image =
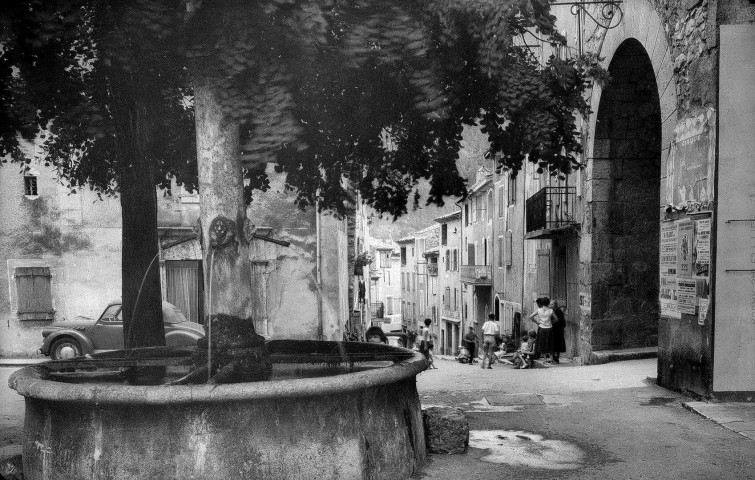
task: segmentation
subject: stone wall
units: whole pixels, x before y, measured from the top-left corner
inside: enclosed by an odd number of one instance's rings
[[[655,345],[657,341],[658,252],[659,232],[657,206],[660,193],[661,118],[655,75],[647,53],[637,40],[627,40],[618,49],[609,67],[612,83],[604,89],[598,113],[590,190],[592,256],[590,266],[592,327],[591,344],[593,350],[640,347]]]

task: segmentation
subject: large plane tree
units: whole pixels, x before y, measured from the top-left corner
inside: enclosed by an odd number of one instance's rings
[[[3,151],[18,161],[17,131],[28,139],[44,128],[53,133],[45,140],[49,159],[73,187],[88,185],[104,193],[119,192],[124,212],[124,308],[137,289],[133,280],[145,273],[145,261],[156,249],[153,201],[155,188],[173,174],[193,185],[194,164],[198,174],[206,279],[213,278],[210,311],[227,319],[248,320],[251,315],[249,248],[253,230],[245,214],[253,189],[266,187],[265,166],[271,161],[297,194],[296,203],[344,213],[354,207],[353,185],[365,201],[377,210],[397,217],[418,200],[417,183],[426,178],[431,185],[428,202],[442,204],[444,197],[465,195],[465,184],[455,168],[463,126],[479,123],[490,139],[490,154],[500,154],[502,164],[516,173],[526,159],[555,175],[575,169],[580,146],[574,113],[588,111],[583,95],[594,61],[551,58],[545,66],[512,39],[531,31],[556,43],[564,41],[556,32],[547,0],[277,0],[45,1],[28,0],[5,16],[13,27],[1,55],[4,79],[10,82],[0,90]],[[155,310],[129,328],[136,332],[132,346],[160,344]],[[144,290],[156,300],[160,283],[147,281]],[[193,101],[194,128],[186,128],[192,112],[183,107]]]

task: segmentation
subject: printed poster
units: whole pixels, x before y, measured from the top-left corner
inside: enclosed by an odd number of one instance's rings
[[[708,210],[714,198],[713,181],[716,136],[715,119],[715,111],[710,107],[707,111],[697,116],[678,123],[674,130],[675,134],[670,146],[666,174],[667,181],[666,196],[666,203],[677,206],[689,206],[696,203],[700,207],[693,210]]]
[[[677,303],[677,278],[674,276],[661,274],[660,280],[659,297],[660,308],[662,316],[673,318],[681,318]]]
[[[692,278],[692,267],[694,227],[692,221],[680,221],[677,226],[677,267],[676,271],[677,277]]]
[[[661,225],[660,254],[660,269],[661,275],[667,275],[676,276],[677,262],[677,225],[672,222],[668,222]]]
[[[580,292],[580,307],[583,313],[588,314],[591,312],[591,298],[590,293],[582,292]]]
[[[694,275],[697,277],[708,277],[710,264],[710,248],[711,220],[709,218],[695,221],[693,257]]]
[[[697,313],[696,309],[697,303],[697,283],[695,279],[677,278],[677,304],[679,313],[683,313],[693,315]]]
[[[699,306],[698,325],[704,325],[707,316],[709,304],[709,298],[699,298]]]

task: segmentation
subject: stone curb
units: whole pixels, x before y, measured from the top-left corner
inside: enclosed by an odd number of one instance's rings
[[[428,368],[428,362],[422,354],[416,353],[412,358],[387,367],[326,377],[308,378],[259,382],[212,385],[207,384],[170,386],[161,385],[153,386],[115,385],[65,383],[49,380],[49,376],[42,366],[28,366],[12,374],[9,379],[9,386],[25,397],[62,402],[71,401],[101,404],[138,404],[167,405],[224,402],[238,400],[295,398],[357,391],[366,387],[376,387],[412,377]]]
[[[721,426],[752,440],[755,440],[755,403],[737,403],[735,408],[734,404],[722,403],[713,403],[698,401],[692,402],[682,402],[682,406],[686,409]]]
[[[622,350],[600,351],[590,353],[589,364],[592,365],[596,365],[619,361],[636,360],[640,359],[657,358],[658,354],[658,350],[657,347],[649,347],[643,348]]]
[[[50,360],[50,357],[36,358],[4,358],[0,357],[0,367],[22,367],[34,365]]]

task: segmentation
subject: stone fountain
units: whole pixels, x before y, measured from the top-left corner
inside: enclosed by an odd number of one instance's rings
[[[274,364],[271,381],[225,384],[135,386],[116,382],[62,382],[42,364],[24,368],[13,374],[9,385],[26,398],[23,451],[24,476],[31,480],[213,479],[232,478],[400,479],[412,476],[425,462],[425,438],[415,376],[428,366],[422,354],[407,354],[404,360],[368,367],[322,365],[320,373],[282,378],[293,364]]]

